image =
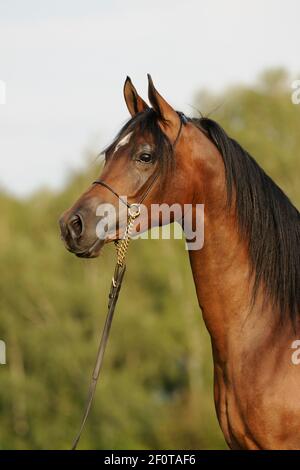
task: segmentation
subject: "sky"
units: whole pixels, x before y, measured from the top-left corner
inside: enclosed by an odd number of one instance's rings
[[[123,84],[128,74],[141,95],[147,97],[147,73],[151,73],[156,87],[173,106],[189,114],[194,113],[191,107],[196,92],[204,88],[219,91],[235,83],[251,83],[260,72],[269,67],[285,66],[296,78],[300,78],[300,0],[180,0],[97,0],[46,0],[42,2],[37,0],[0,0],[0,103],[5,83],[5,104],[0,104],[0,186],[15,195],[24,197],[43,187],[61,189],[72,169],[81,168],[85,163],[84,155],[90,150],[97,151],[106,145],[129,117],[123,98]]]

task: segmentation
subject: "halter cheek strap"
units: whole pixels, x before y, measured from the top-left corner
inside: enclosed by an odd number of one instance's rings
[[[140,203],[134,203],[130,204],[121,197],[109,184],[104,181],[99,179],[94,181],[93,184],[97,184],[102,186],[109,190],[112,193],[127,207],[129,211],[132,206],[138,206],[142,204],[142,203],[146,198],[150,192],[159,175],[158,173],[155,173],[154,176],[145,192],[143,194],[139,202]]]

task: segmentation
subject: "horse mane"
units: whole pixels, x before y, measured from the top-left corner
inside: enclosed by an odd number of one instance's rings
[[[266,296],[272,303],[274,309],[278,309],[284,318],[288,314],[294,325],[298,319],[300,311],[300,216],[299,212],[284,193],[240,144],[228,136],[222,127],[211,119],[204,117],[198,118],[185,118],[207,135],[219,150],[224,163],[228,203],[229,208],[233,203],[233,194],[235,194],[236,213],[240,232],[243,238],[247,240],[251,266],[255,276],[253,291],[253,303],[259,287],[263,282],[266,292]],[[153,137],[157,151],[158,167],[166,177],[174,162],[172,155],[172,146],[168,139],[159,126],[156,113],[150,108],[129,120],[123,127],[110,146],[105,150],[107,156],[114,149],[120,139],[129,132],[149,132]]]
[[[218,149],[224,162],[228,201],[230,206],[233,201],[233,189],[235,189],[236,211],[240,231],[243,237],[248,240],[248,246],[251,264],[255,275],[253,294],[254,300],[261,282],[265,286],[267,297],[273,302],[273,307],[279,309],[282,316],[289,315],[294,325],[297,321],[300,310],[300,216],[299,212],[284,193],[240,144],[228,136],[222,127],[211,119],[203,117],[190,119],[200,130],[204,131]]]

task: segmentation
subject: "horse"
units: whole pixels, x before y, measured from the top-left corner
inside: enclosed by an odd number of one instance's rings
[[[229,449],[300,449],[300,361],[292,360],[300,341],[300,275],[300,214],[284,193],[241,145],[227,135],[220,125],[208,117],[190,118],[175,110],[156,89],[150,75],[148,75],[148,95],[150,106],[139,96],[129,77],[125,81],[124,98],[131,117],[105,151],[105,161],[101,178],[91,184],[84,193],[60,218],[61,234],[67,249],[79,257],[96,257],[106,243],[122,238],[125,228],[121,223],[115,234],[100,238],[96,236],[97,207],[102,204],[110,204],[116,207],[122,194],[132,203],[142,202],[148,209],[154,204],[192,205],[192,222],[197,216],[194,206],[199,203],[204,205],[205,242],[200,249],[189,249],[189,258],[199,305],[211,339],[214,368],[214,399],[217,417]],[[149,216],[141,213],[133,223],[147,227]],[[184,219],[174,217],[184,230]],[[158,216],[156,225],[163,224]]]

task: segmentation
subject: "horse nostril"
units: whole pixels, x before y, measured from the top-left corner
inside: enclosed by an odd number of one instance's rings
[[[81,217],[79,214],[75,214],[70,220],[68,224],[69,228],[70,231],[73,238],[79,238],[83,231],[83,222]]]

